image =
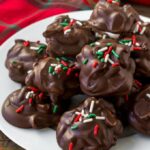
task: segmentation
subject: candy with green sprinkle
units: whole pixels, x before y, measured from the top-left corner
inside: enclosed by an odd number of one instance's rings
[[[85,64],[87,64],[88,63],[88,59],[86,59],[88,58],[84,59],[82,63]]]

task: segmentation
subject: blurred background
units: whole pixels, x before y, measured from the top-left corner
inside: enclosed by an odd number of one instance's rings
[[[74,11],[83,10],[87,10],[92,9],[99,0],[0,0],[0,45],[12,35],[23,28],[30,24],[42,19],[58,14]],[[149,17],[150,17],[150,0],[122,0],[121,3],[127,3],[132,4],[135,9],[142,15]],[[0,132],[0,150],[22,150],[22,148],[21,148],[8,139],[4,134]]]
[[[67,12],[78,10],[83,10],[92,9],[99,0],[0,0],[0,44],[1,44],[12,35],[21,29],[28,25],[32,23],[50,16]],[[150,0],[123,0],[120,2],[125,3],[131,3],[141,14],[146,16],[150,16]]]

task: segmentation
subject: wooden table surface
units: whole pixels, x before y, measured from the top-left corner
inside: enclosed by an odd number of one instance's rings
[[[10,140],[1,132],[0,133],[0,150],[24,150],[21,148]],[[150,17],[150,7],[144,6],[134,5],[135,8],[140,14],[145,16]]]

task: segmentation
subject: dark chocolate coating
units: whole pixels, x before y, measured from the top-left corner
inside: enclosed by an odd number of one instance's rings
[[[94,31],[105,31],[114,33],[129,32],[132,28],[135,22],[139,20],[139,14],[135,11],[133,7],[129,5],[124,5],[123,7],[117,6],[119,5],[108,3],[110,2],[101,1],[97,3],[96,7],[95,7],[91,16],[89,20],[90,25],[93,26]]]
[[[56,131],[57,136],[57,140],[60,147],[64,150],[68,150],[70,146],[74,150],[84,150],[82,149],[89,150],[107,150],[111,147],[116,144],[117,138],[122,134],[123,128],[121,123],[116,117],[115,111],[112,105],[110,104],[106,101],[102,99],[97,99],[93,97],[89,97],[91,98],[86,99],[83,104],[82,104],[78,107],[72,110],[67,112],[62,116],[57,128],[57,133]],[[80,119],[76,119],[79,115],[75,114],[77,113],[75,112],[82,113],[82,118],[80,115]],[[94,104],[92,111],[90,112],[91,105],[93,100]],[[103,119],[99,119],[95,117],[98,116],[96,117],[100,116],[104,118]],[[89,122],[84,122],[86,119],[86,121],[89,119],[93,119]],[[84,110],[84,114],[83,112],[82,110]]]
[[[33,64],[36,62],[37,62],[42,58],[44,57],[45,53],[46,45],[41,43],[33,42],[29,42],[24,40],[18,39],[19,40],[15,40],[15,44],[9,51],[7,55],[6,61],[5,64],[9,71],[9,75],[11,79],[17,82],[23,83],[24,85],[25,80],[26,75],[27,77],[28,71],[29,71],[33,68]],[[35,48],[38,50],[33,50],[33,48]],[[39,47],[42,46],[41,48]]]
[[[77,55],[77,59],[79,66],[81,69],[79,77],[81,90],[86,94],[92,96],[107,96],[124,95],[128,94],[132,87],[133,80],[133,76],[135,69],[135,65],[134,61],[130,58],[130,48],[127,46],[116,43],[116,41],[111,39],[106,39],[98,41],[99,45],[91,46],[87,45],[84,47],[79,55]],[[97,52],[101,49],[105,47],[111,47],[109,46],[105,46],[109,43],[110,43],[112,44],[112,48],[116,53],[119,57],[120,58],[116,58],[110,51],[110,53],[109,57],[114,64],[120,64],[117,66],[112,66],[110,62],[106,62],[106,63],[102,61],[106,51],[101,55],[97,54]],[[82,63],[88,58],[88,62],[85,64]],[[93,64],[97,62],[97,65]]]
[[[133,35],[131,36],[127,36],[127,37],[123,39],[126,40],[131,40],[132,44],[130,45],[131,49],[131,56],[134,60],[136,64],[136,67],[135,76],[139,78],[150,78],[150,66],[149,68],[150,64],[150,37],[148,38],[147,36],[143,35]],[[133,42],[133,38],[132,38],[133,36],[136,42],[134,44]],[[136,48],[139,48],[139,50],[137,49],[136,51]],[[122,41],[121,39],[120,41]]]
[[[148,86],[147,86],[139,93],[138,93],[136,98],[135,99],[135,103],[131,112],[130,113],[129,117],[130,121],[130,124],[139,132],[146,135],[150,135],[150,85]],[[148,97],[147,95],[148,93]]]
[[[69,29],[71,29],[71,31],[65,34],[64,29],[65,28],[68,26],[71,21],[72,20],[68,17],[70,16],[59,16],[53,23],[48,26],[46,30],[43,34],[46,39],[47,44],[48,42],[47,53],[54,57],[59,56],[68,56],[75,57],[81,50],[81,49],[84,45],[94,41],[95,39],[94,33],[92,32],[90,27],[88,23],[85,21],[81,21],[75,20],[77,21],[71,25],[70,25]],[[60,25],[63,24],[66,19],[67,25]],[[83,25],[81,25],[77,24],[76,22],[79,22]]]
[[[60,59],[59,61],[54,58],[48,57],[46,58],[41,60],[36,64],[35,65],[33,70],[26,78],[26,84],[29,85],[34,86],[38,88],[42,91],[48,93],[53,103],[58,104],[63,100],[61,99],[67,99],[72,96],[80,90],[78,76],[77,77],[79,70],[76,68],[75,63],[75,62],[71,60],[67,61]],[[65,66],[61,63],[62,61],[66,63],[66,66]],[[53,68],[53,65],[57,65],[55,66]]]
[[[28,93],[32,91],[30,88],[31,87],[22,87],[24,88],[15,91],[10,94],[5,101],[2,108],[2,114],[5,119],[11,124],[17,127],[24,128],[44,128],[49,127],[56,126],[59,121],[61,114],[60,116],[60,112],[56,113],[53,113],[53,107],[50,99],[46,94],[41,92],[38,90],[27,96]],[[23,109],[19,111],[18,109],[23,106]],[[28,100],[31,98],[32,98],[32,100]]]

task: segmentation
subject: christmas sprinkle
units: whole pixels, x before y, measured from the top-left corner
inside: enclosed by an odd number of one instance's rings
[[[54,115],[58,110],[58,105],[54,105],[53,110]]]
[[[16,113],[19,113],[23,111],[24,109],[24,105],[21,105],[17,110],[16,108]]]

